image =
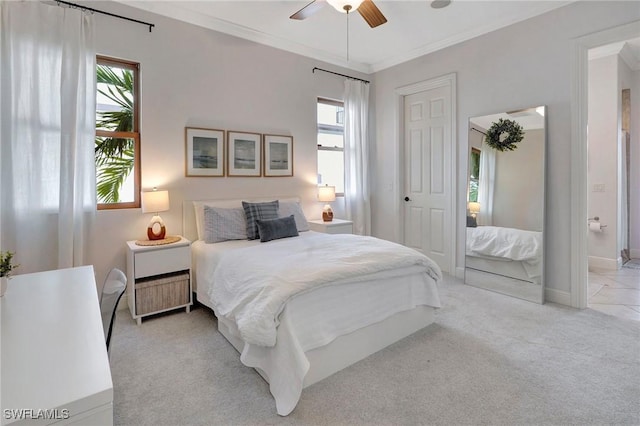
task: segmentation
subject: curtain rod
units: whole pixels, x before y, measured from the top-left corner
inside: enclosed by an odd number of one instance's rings
[[[61,0],[55,0],[58,5],[62,4],[66,5],[70,7],[101,14],[133,22],[141,24],[149,27],[149,32],[152,32],[152,28],[156,25],[151,23],[146,22],[123,16],[99,10],[85,6],[65,1]]]
[[[323,69],[317,67],[313,67],[312,73],[315,73],[316,70],[325,72],[355,80],[361,81],[369,85],[370,81],[354,77]]]
[[[471,127],[471,131],[472,130],[476,131],[486,136],[486,133],[473,127]]]

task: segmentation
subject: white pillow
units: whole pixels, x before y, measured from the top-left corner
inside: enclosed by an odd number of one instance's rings
[[[280,218],[287,217],[293,214],[298,232],[302,232],[307,231],[310,229],[306,218],[299,202],[297,201],[284,201],[280,200],[278,212],[278,215]]]
[[[220,242],[230,240],[242,240],[247,238],[245,214],[243,208],[221,208],[204,205],[204,240],[206,244]]]
[[[208,200],[192,201],[195,214],[195,222],[197,235],[197,239],[204,240],[205,229],[204,222],[204,206],[207,206],[219,208],[242,208],[242,203],[243,199],[226,199],[222,200]],[[289,202],[299,202],[299,197],[285,197],[281,198],[277,197],[260,198],[256,197],[257,198],[245,198],[244,201],[259,202],[271,201],[278,198],[280,203]]]

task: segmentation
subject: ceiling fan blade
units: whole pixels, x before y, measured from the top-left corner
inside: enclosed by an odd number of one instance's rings
[[[373,2],[372,0],[365,0],[357,9],[360,14],[365,20],[372,29],[387,22],[387,20],[385,17]]]
[[[309,17],[325,6],[327,0],[313,0],[308,4],[294,14],[290,16],[290,19],[303,20]]]

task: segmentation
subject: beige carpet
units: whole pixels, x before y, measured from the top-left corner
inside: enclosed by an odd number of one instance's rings
[[[297,408],[287,417],[278,416],[267,385],[257,373],[241,364],[237,353],[217,331],[215,317],[204,307],[187,314],[183,311],[144,320],[138,327],[125,310],[118,313],[111,349],[115,423],[130,425],[252,425],[275,424],[338,425],[405,425],[428,424],[449,425],[480,424],[512,425],[537,424],[562,425],[640,425],[640,323],[616,318],[591,310],[576,310],[552,304],[538,305],[467,286],[450,278],[440,288],[445,307],[438,311],[435,324],[304,390]]]

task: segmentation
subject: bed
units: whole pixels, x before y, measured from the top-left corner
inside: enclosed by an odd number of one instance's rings
[[[184,233],[192,242],[193,279],[198,301],[212,309],[218,319],[218,330],[238,351],[243,365],[255,368],[268,383],[279,415],[288,415],[295,408],[304,388],[431,324],[434,320],[434,310],[440,306],[437,285],[442,276],[438,267],[429,259],[406,247],[376,239],[351,235],[327,235],[308,230],[298,198],[274,198],[250,200],[257,203],[278,199],[280,212],[294,212],[299,235],[270,241],[239,239],[207,243],[204,209],[238,209],[243,200],[186,201],[184,205]],[[287,286],[295,286],[300,292],[291,296],[286,293]],[[372,253],[361,252],[363,246],[376,246]],[[274,293],[275,300],[262,298],[264,293]],[[308,281],[297,277],[314,277]]]
[[[492,226],[467,227],[465,267],[465,282],[474,285],[536,302],[542,303],[543,249],[542,232]]]

